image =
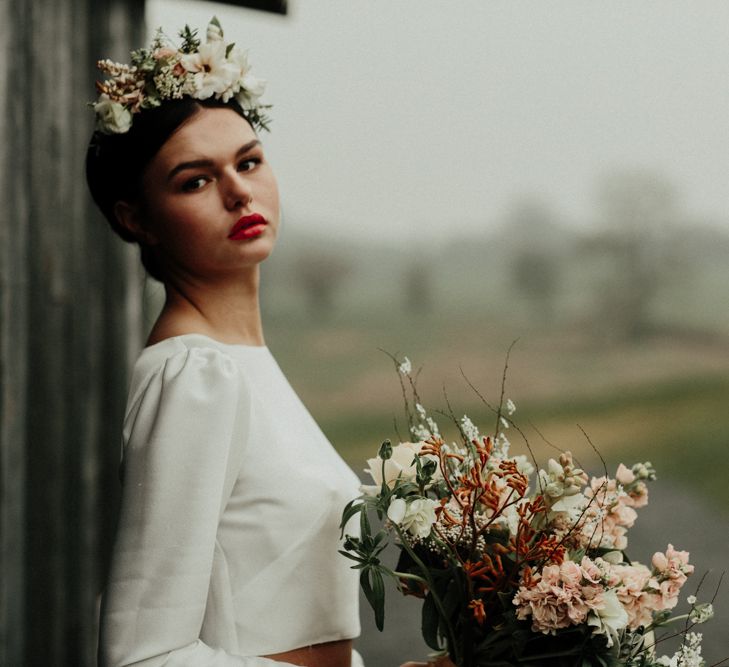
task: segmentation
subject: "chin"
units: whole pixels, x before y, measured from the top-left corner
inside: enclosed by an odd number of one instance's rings
[[[246,249],[246,257],[247,263],[258,264],[266,260],[274,250],[275,244],[274,240],[261,237],[250,243]]]

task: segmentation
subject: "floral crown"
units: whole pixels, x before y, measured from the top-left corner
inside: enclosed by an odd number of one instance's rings
[[[109,60],[100,60],[96,66],[111,78],[95,84],[100,97],[91,105],[96,113],[97,129],[105,134],[123,134],[130,130],[135,114],[143,110],[160,106],[163,101],[189,97],[200,100],[212,98],[225,102],[235,99],[254,128],[268,130],[269,120],[263,112],[271,105],[263,105],[258,102],[265,89],[265,82],[251,75],[246,53],[240,50],[232,43],[226,44],[223,39],[223,30],[217,18],[213,17],[208,26],[204,45],[197,37],[197,31],[186,26],[180,33],[182,44],[177,49],[159,29],[149,49],[131,51],[131,65],[116,63]]]

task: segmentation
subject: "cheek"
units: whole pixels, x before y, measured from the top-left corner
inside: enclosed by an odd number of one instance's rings
[[[159,250],[175,256],[187,256],[195,253],[196,249],[203,247],[208,239],[206,221],[200,217],[199,211],[191,210],[187,206],[171,205],[167,204],[151,209],[149,223],[150,229],[155,238]]]
[[[279,214],[279,198],[278,185],[276,179],[272,176],[263,184],[262,191],[267,204],[275,214],[277,219]]]

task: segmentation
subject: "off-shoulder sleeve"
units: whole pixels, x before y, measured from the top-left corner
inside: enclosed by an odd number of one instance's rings
[[[262,658],[235,656],[199,640],[210,582],[218,523],[235,480],[250,421],[250,393],[234,361],[218,349],[189,348],[167,359],[145,382],[129,412],[125,426],[124,473],[121,510],[110,575],[103,601],[99,652],[101,667],[141,666],[196,667],[278,667],[285,664]]]

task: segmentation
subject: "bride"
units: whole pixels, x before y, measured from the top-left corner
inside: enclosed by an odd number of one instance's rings
[[[277,184],[256,131],[267,124],[259,99],[263,84],[251,75],[244,53],[225,42],[219,22],[212,20],[204,42],[186,28],[180,49],[158,37],[149,49],[134,52],[132,66],[102,61],[108,79],[98,85],[97,124],[87,155],[87,178],[91,193],[116,234],[139,245],[144,267],[165,286],[166,302],[133,369],[122,436],[122,502],[110,573],[102,600],[99,649],[100,665],[255,667],[302,665],[310,667],[362,667],[361,659],[351,646],[359,631],[357,573],[338,552],[341,508],[358,493],[359,481],[333,449],[289,385],[264,341],[259,304],[259,266],[274,249],[280,220]]]

